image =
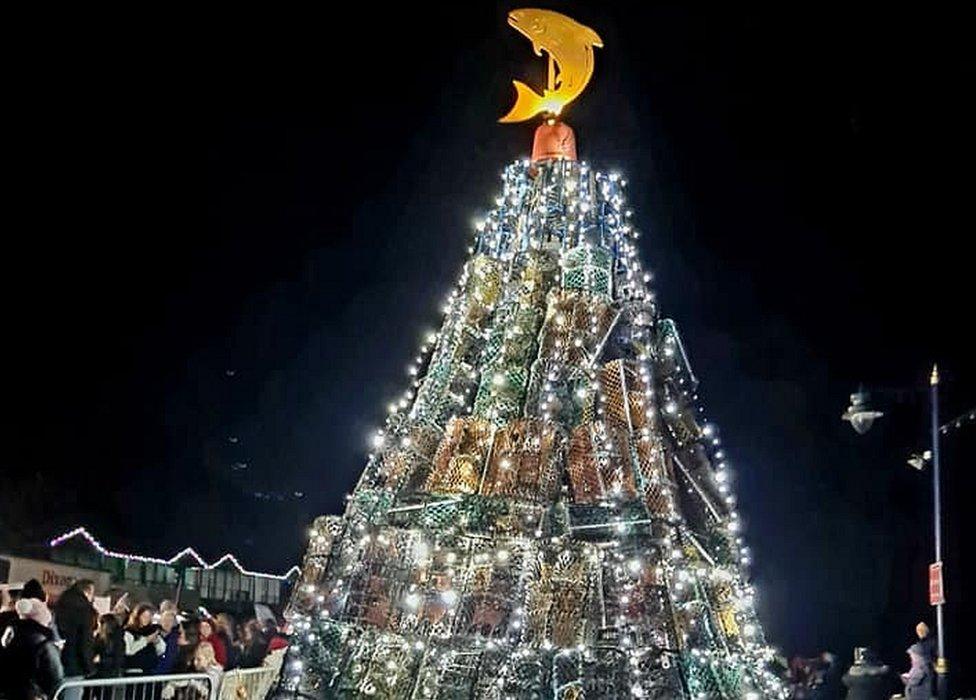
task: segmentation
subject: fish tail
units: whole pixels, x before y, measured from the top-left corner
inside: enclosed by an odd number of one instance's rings
[[[509,113],[499,119],[499,122],[504,123],[518,122],[526,120],[544,111],[544,98],[523,82],[516,80],[512,82],[516,90],[516,101]]]

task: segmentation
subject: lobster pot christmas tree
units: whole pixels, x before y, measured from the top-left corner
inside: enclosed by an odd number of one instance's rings
[[[569,127],[551,120],[537,131],[535,159],[514,162],[505,169],[496,206],[478,227],[470,255],[446,304],[441,329],[427,339],[411,372],[414,380],[391,410],[343,516],[318,517],[311,528],[308,549],[288,613],[296,633],[286,681],[317,697],[439,698],[782,698],[782,684],[767,668],[774,652],[766,646],[744,570],[747,563],[726,460],[714,428],[701,422],[693,371],[674,322],[661,317],[639,256],[622,178],[577,161]],[[540,145],[558,136],[557,157],[540,156]]]

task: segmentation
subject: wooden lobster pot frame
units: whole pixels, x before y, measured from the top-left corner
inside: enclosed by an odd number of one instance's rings
[[[577,366],[589,366],[607,336],[616,314],[607,302],[602,297],[571,290],[553,290],[549,295],[545,319],[539,336],[540,356],[556,362],[563,362]]]
[[[575,503],[596,503],[609,497],[616,497],[626,500],[633,500],[637,493],[632,464],[628,432],[621,427],[597,421],[582,424],[573,430],[569,445],[567,467]]]
[[[508,497],[535,502],[549,502],[557,496],[560,484],[560,467],[563,445],[562,436],[555,424],[537,419],[518,419],[496,431],[484,483],[481,489],[482,495]]]
[[[478,491],[484,465],[491,443],[493,427],[488,420],[473,417],[455,418],[449,422],[434,458],[433,469],[423,489],[430,493],[455,494],[473,494]]]

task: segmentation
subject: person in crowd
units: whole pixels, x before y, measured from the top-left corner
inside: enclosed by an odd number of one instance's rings
[[[127,623],[131,611],[129,605],[129,596],[128,592],[122,592],[113,606],[111,611],[119,620],[120,626],[124,627]]]
[[[41,602],[46,604],[47,600],[47,596],[40,582],[36,579],[32,578],[25,583],[23,588],[21,597],[37,599]]]
[[[151,605],[143,603],[136,606],[131,613],[123,635],[125,650],[125,669],[148,673],[154,669],[165,650],[165,643],[161,637],[159,624],[152,624],[154,609]]]
[[[226,662],[223,664],[224,670],[231,670],[239,666],[240,649],[239,642],[235,634],[235,623],[233,617],[227,613],[219,613],[215,619],[215,634],[220,638],[221,642],[224,646],[226,655]]]
[[[0,606],[0,638],[6,629],[14,624],[19,618],[15,608],[16,603],[21,596],[21,589],[8,589],[3,590],[3,597],[2,606]]]
[[[194,659],[193,663],[195,671],[208,674],[211,678],[214,689],[219,687],[223,669],[216,658],[215,649],[210,643],[203,641],[198,644],[194,655]]]
[[[64,677],[62,664],[54,633],[50,628],[52,616],[46,605],[36,598],[20,598],[14,607],[19,617],[3,636],[3,653],[0,657],[0,693],[12,700],[33,700],[37,698],[52,698]]]
[[[201,618],[198,625],[200,642],[207,642],[212,645],[217,663],[223,667],[227,661],[227,651],[221,639],[216,633],[216,626],[212,619],[208,618]]]
[[[818,670],[812,687],[810,697],[819,700],[832,700],[841,696],[842,692],[841,683],[842,670],[835,654],[828,651],[823,651],[818,658]]]
[[[211,693],[219,691],[223,670],[215,658],[215,650],[212,644],[202,640],[196,647],[193,657],[192,672],[206,674],[210,680],[210,685],[201,680],[179,681],[168,683],[162,690],[161,697],[165,700],[169,700],[175,697],[178,691],[183,690],[181,697],[197,700],[207,700],[211,697]]]
[[[240,668],[255,668],[261,666],[267,653],[268,647],[268,642],[261,625],[255,618],[245,624],[243,630],[243,649],[241,654],[240,663]]]
[[[95,671],[92,677],[99,678],[113,678],[121,676],[125,663],[125,645],[122,628],[116,615],[109,613],[100,616],[94,644],[95,660]]]
[[[162,612],[159,619],[160,633],[165,646],[163,654],[159,656],[156,667],[152,672],[157,675],[171,673],[175,667],[178,659],[180,628],[177,622],[177,615],[174,609],[170,608]]]
[[[932,670],[925,647],[919,642],[917,642],[906,650],[911,662],[910,670],[906,673],[901,674],[901,679],[905,686],[904,697],[908,700],[930,700],[932,691]]]
[[[935,637],[930,633],[930,627],[923,621],[917,624],[915,629],[918,640],[929,664],[934,665],[937,655],[937,649]]]
[[[179,673],[187,673],[192,672],[193,666],[193,658],[199,641],[199,630],[198,622],[193,620],[188,620],[180,625],[177,644],[178,648],[177,653],[176,662],[172,672]]]
[[[66,680],[79,680],[94,672],[94,632],[97,614],[92,604],[95,590],[94,582],[89,579],[79,579],[60,596],[55,606],[54,617],[64,643],[61,652],[61,659]],[[69,687],[63,695],[64,700],[81,700],[82,688]]]
[[[21,593],[21,597],[39,600],[43,604],[48,608],[48,596],[41,583],[36,579],[32,578],[25,583]],[[61,639],[56,622],[52,618],[52,622],[50,626],[51,631],[54,633],[56,643]]]
[[[269,639],[268,654],[279,649],[286,649],[289,645],[289,641],[285,631],[285,624],[282,620],[273,622],[269,621],[266,629],[266,633]]]

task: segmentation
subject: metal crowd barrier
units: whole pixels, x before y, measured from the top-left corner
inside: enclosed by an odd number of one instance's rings
[[[280,666],[266,666],[248,669],[237,669],[227,672],[223,675],[217,700],[265,700],[277,680],[280,673]]]
[[[113,678],[64,681],[57,689],[52,700],[165,700],[169,698],[176,700],[212,700],[215,696],[215,689],[210,675],[198,674],[145,675],[138,674]]]

